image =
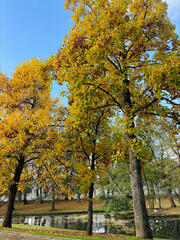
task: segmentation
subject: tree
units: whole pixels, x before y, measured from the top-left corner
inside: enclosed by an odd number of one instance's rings
[[[131,209],[131,191],[130,187],[129,168],[129,158],[127,145],[123,135],[122,134],[122,128],[120,128],[116,126],[117,127],[112,127],[112,160],[111,164],[107,167],[108,176],[104,176],[106,182],[104,186],[104,190],[108,191],[107,192],[103,198],[105,199],[105,204],[106,210],[107,212],[118,211],[128,210]],[[119,125],[117,122],[114,124]]]
[[[56,100],[51,106],[50,113],[51,111],[51,117],[48,130],[46,139],[45,144],[41,152],[41,157],[40,161],[34,163],[35,168],[38,169],[38,176],[37,181],[39,185],[47,191],[51,193],[52,198],[51,205],[51,211],[55,210],[55,199],[56,195],[63,194],[70,198],[72,197],[73,193],[73,188],[74,186],[72,178],[73,178],[73,164],[72,157],[70,153],[70,150],[68,138],[69,137],[66,133],[65,121],[69,115],[68,108],[64,107]]]
[[[107,176],[103,176],[104,185],[103,189],[104,191],[103,195],[99,195],[100,199],[104,200],[105,209],[107,214],[109,213],[127,210],[132,210],[131,197],[130,181],[129,176],[129,164],[124,162],[124,160],[118,159],[118,161],[116,162],[112,162],[111,165],[107,167],[107,172],[108,172]]]
[[[160,203],[160,194],[166,193],[169,199],[171,206],[172,207],[176,207],[175,202],[174,202],[172,193],[178,188],[180,183],[178,177],[180,172],[179,171],[178,156],[174,154],[174,152],[172,148],[172,146],[176,145],[177,141],[175,134],[171,136],[172,131],[174,126],[172,126],[169,121],[169,128],[168,130],[162,129],[159,127],[157,129],[156,136],[153,137],[153,141],[150,143],[153,151],[153,155],[151,160],[145,167],[146,182],[149,182],[152,187],[154,194],[158,193],[158,200]]]
[[[73,155],[74,161],[74,169],[76,173],[74,177],[76,186],[81,193],[88,192],[88,217],[87,234],[92,236],[93,214],[93,204],[94,188],[94,184],[99,182],[99,176],[106,173],[105,167],[110,163],[111,159],[111,148],[110,131],[109,122],[108,115],[109,117],[109,112],[102,109],[98,109],[98,100],[95,104],[97,108],[96,110],[89,105],[84,107],[83,103],[78,100],[74,94],[73,97],[73,101],[69,109],[70,115],[66,122],[67,131],[69,131],[71,137],[70,139],[72,148],[71,149]]]
[[[50,102],[50,91],[51,77],[48,70],[39,59],[32,59],[15,68],[16,72],[13,74],[11,79],[3,78],[3,88],[1,88],[0,103],[0,111],[1,115],[0,122],[0,138],[1,136],[0,145],[0,193],[7,191],[9,191],[7,207],[3,224],[4,227],[11,227],[12,212],[16,193],[18,189],[23,191],[23,184],[32,178],[33,172],[31,165],[31,161],[39,159],[41,149],[43,145],[46,134],[46,130],[48,126],[50,114],[49,110]]]
[[[66,0],[65,7],[73,11],[75,23],[71,31],[64,41],[62,49],[59,49],[57,55],[51,59],[54,67],[54,76],[62,85],[62,82],[68,82],[68,90],[74,95],[81,97],[86,92],[88,96],[84,102],[86,105],[92,103],[94,95],[92,97],[87,93],[93,90],[96,96],[100,96],[103,99],[101,107],[112,106],[110,108],[120,112],[119,117],[123,119],[127,143],[129,147],[130,165],[130,173],[134,212],[136,231],[137,237],[152,238],[152,232],[149,223],[144,197],[141,168],[141,159],[136,156],[139,149],[138,144],[137,132],[142,126],[137,124],[137,119],[142,119],[146,118],[153,122],[160,116],[164,118],[168,117],[173,119],[178,123],[177,104],[176,100],[178,96],[178,58],[177,37],[174,32],[175,26],[171,24],[170,20],[167,16],[167,4],[159,0],[116,0],[112,1],[108,0],[89,0],[85,1],[81,0]]]

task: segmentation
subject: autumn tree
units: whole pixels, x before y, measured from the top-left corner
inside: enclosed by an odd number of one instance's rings
[[[73,194],[73,187],[74,187],[72,179],[73,166],[72,157],[68,153],[70,149],[68,138],[69,137],[66,133],[66,129],[65,122],[69,114],[67,108],[62,106],[59,102],[54,102],[50,109],[51,115],[47,135],[45,142],[45,146],[43,148],[41,152],[41,157],[38,162],[34,162],[34,166],[38,171],[38,176],[39,176],[37,180],[38,184],[51,194],[52,198],[51,210],[55,210],[55,197],[60,194],[66,194],[70,198]]]
[[[75,94],[69,96],[74,99],[71,102],[69,109],[69,117],[66,122],[66,126],[71,138],[69,138],[72,153],[73,157],[75,174],[74,175],[74,182],[79,189],[79,192],[83,193],[88,192],[88,219],[87,234],[92,236],[93,212],[93,207],[94,185],[100,183],[100,179],[99,176],[105,174],[106,169],[105,167],[110,163],[111,159],[111,145],[109,119],[109,111],[104,111],[104,109],[99,108],[99,102],[97,101],[92,105],[84,106],[83,101],[79,101],[79,97]],[[87,97],[84,91],[84,100]]]
[[[4,227],[11,227],[12,214],[16,192],[23,189],[23,185],[31,179],[34,173],[30,162],[39,158],[41,149],[43,145],[46,134],[47,125],[49,122],[50,91],[51,79],[49,72],[44,65],[39,59],[32,59],[18,66],[14,74],[13,72],[12,78],[4,78],[3,80],[0,97],[0,111],[1,115],[0,122],[0,193],[9,191],[7,207],[3,224]]]
[[[112,147],[111,145],[112,151],[112,159],[111,163],[107,168],[107,176],[102,176],[103,180],[104,178],[103,192],[102,196],[99,197],[105,200],[105,204],[106,212],[109,213],[109,212],[127,210],[131,208],[131,197],[130,181],[129,174],[129,157],[127,145],[125,140],[125,136],[123,134],[123,129],[119,127],[119,123],[115,122],[112,124],[116,125],[111,127],[112,129],[112,134],[111,132],[112,138]]]
[[[124,162],[124,159],[119,158],[118,161],[112,161],[112,162],[107,168],[107,174],[104,176],[102,176],[104,184],[103,185],[103,191],[99,196],[99,198],[103,200],[106,212],[106,214],[112,214],[112,212],[116,212],[130,210],[132,209],[132,204],[129,174],[129,164],[126,162]]]
[[[154,135],[150,144],[153,152],[151,161],[145,167],[146,184],[147,186],[149,181],[149,188],[153,195],[157,195],[159,206],[161,206],[160,201],[160,196],[162,193],[166,194],[170,201],[171,207],[175,207],[176,205],[173,199],[173,193],[178,189],[180,184],[179,179],[179,175],[180,171],[179,166],[178,155],[174,154],[174,149],[178,141],[178,137],[176,133],[172,134],[175,130],[174,127],[174,123],[173,126],[169,120],[169,125],[166,126],[166,129],[157,128],[155,137]]]
[[[54,66],[54,76],[60,83],[64,82],[68,82],[68,90],[73,94],[79,95],[80,99],[85,92],[93,91],[103,99],[101,107],[109,105],[113,109],[120,112],[119,117],[124,121],[127,143],[129,147],[130,167],[130,173],[133,202],[136,231],[136,237],[152,238],[152,232],[149,223],[144,197],[141,168],[141,159],[137,157],[138,145],[137,131],[141,128],[141,124],[137,124],[137,119],[141,119],[145,118],[155,122],[158,117],[175,119],[173,121],[179,122],[177,113],[178,83],[178,59],[177,36],[174,31],[175,27],[170,21],[167,15],[167,4],[159,0],[116,0],[112,1],[108,0],[65,0],[65,7],[73,12],[73,17],[75,24],[69,34],[65,39],[62,47],[52,61]],[[90,93],[84,102],[85,106],[93,101]]]

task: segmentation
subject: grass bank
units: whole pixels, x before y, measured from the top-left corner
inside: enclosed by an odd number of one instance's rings
[[[7,229],[0,227],[0,230],[4,230],[20,232],[31,233],[40,235],[44,235],[57,237],[61,237],[65,238],[66,237],[75,239],[98,240],[106,239],[119,240],[124,239],[135,240],[140,238],[123,235],[115,234],[95,234],[91,237],[87,236],[84,231],[70,230],[51,228],[53,227],[32,226],[20,224],[14,224],[12,229]],[[19,203],[15,203],[15,209],[14,214],[22,214],[26,215],[37,214],[49,214],[54,213],[80,212],[87,211],[88,207],[88,200],[82,200],[78,203],[76,200],[66,201],[61,200],[56,202],[56,210],[51,212],[51,202],[46,201],[42,204],[34,202],[30,202],[26,205],[21,204]],[[176,200],[177,208],[171,208],[168,200],[163,198],[162,204],[162,208],[158,209],[156,204],[154,210],[148,209],[149,215],[151,216],[156,215],[160,216],[179,215],[180,217],[180,205]],[[94,200],[94,210],[103,210],[103,201],[98,201]],[[0,208],[0,215],[4,215],[6,207],[5,205]],[[154,238],[157,240],[159,238]],[[163,240],[162,238],[158,240]],[[148,207],[148,203],[147,206]]]
[[[49,201],[45,201],[41,204],[31,201],[26,205],[21,204],[16,202],[15,205],[15,209],[14,214],[21,215],[33,215],[38,214],[42,215],[49,214],[64,213],[87,212],[88,206],[88,201],[86,200],[82,200],[79,202],[76,200],[60,200],[56,202],[55,206],[56,210],[55,211],[51,211],[51,202]],[[168,199],[166,199],[166,198],[162,200],[162,207],[163,208],[159,209],[156,202],[155,203],[155,209],[150,209],[148,208],[148,212],[150,216],[154,216],[155,215],[159,216],[180,215],[180,204],[175,200],[177,207],[175,208],[171,208]],[[102,211],[104,210],[103,205],[103,201],[97,200],[93,200],[93,205],[94,211]],[[4,204],[0,209],[0,216],[4,215],[6,208],[6,204]],[[149,208],[148,203],[147,201],[147,208],[148,206]]]
[[[79,202],[76,200],[58,200],[60,201],[56,201],[55,207],[55,211],[51,211],[51,202],[49,201],[44,201],[43,204],[41,204],[31,201],[27,203],[29,204],[24,205],[20,203],[15,202],[15,209],[13,213],[16,214],[41,214],[59,213],[76,212],[83,212],[87,211],[88,207],[88,201],[86,200],[82,200]],[[96,201],[96,200],[93,202],[94,210],[103,210],[103,201]],[[0,209],[0,214],[2,215],[4,214],[6,209],[6,205],[3,205]]]
[[[26,225],[22,224],[13,224],[13,228],[12,229],[8,228],[4,228],[0,227],[0,230],[7,231],[21,232],[35,234],[40,235],[57,237],[66,238],[90,240],[100,240],[104,239],[113,240],[120,240],[124,239],[129,240],[143,240],[143,238],[137,238],[133,236],[122,235],[118,234],[102,234],[94,233],[93,236],[87,236],[85,232],[86,231],[68,230],[60,229],[56,229],[51,227],[35,226]],[[156,240],[167,240],[165,239],[153,238]]]

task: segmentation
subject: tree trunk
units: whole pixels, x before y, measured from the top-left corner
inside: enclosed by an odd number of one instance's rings
[[[52,194],[51,207],[51,211],[54,211],[55,209],[55,196],[54,187],[52,187]]]
[[[89,194],[88,209],[88,220],[87,231],[87,235],[92,235],[93,218],[93,197],[94,183],[91,183],[90,186],[89,190]]]
[[[22,203],[22,192],[20,191],[18,191],[18,202],[21,203]]]
[[[91,182],[90,185],[89,190],[89,194],[88,209],[88,218],[87,231],[87,235],[92,235],[93,221],[93,198],[94,186],[94,182]],[[93,170],[94,172],[95,166],[95,154],[92,154],[91,165],[91,170]]]
[[[158,206],[161,210],[162,207],[161,202],[161,198],[158,196],[157,198]]]
[[[176,205],[173,199],[172,192],[172,190],[170,189],[168,189],[168,197],[171,205],[171,209],[172,208],[176,207]]]
[[[154,188],[153,182],[150,186],[150,190],[151,196],[150,201],[151,199],[151,207],[149,208],[154,209],[155,193]]]
[[[79,193],[77,193],[77,201],[80,202],[80,198],[81,194]]]
[[[36,202],[39,202],[39,188],[37,184],[36,189]]]
[[[143,238],[148,238],[152,239],[153,237],[151,228],[149,222],[149,220],[145,203],[144,193],[143,188],[141,172],[141,167],[140,160],[137,159],[133,150],[129,146],[130,162],[130,173],[131,185],[133,200],[133,204],[134,214],[136,233],[136,237]]]
[[[23,205],[28,204],[27,199],[27,193],[25,191],[27,190],[24,190],[23,197],[23,204],[25,204]]]
[[[127,117],[127,128],[130,132],[127,133],[128,141],[133,145],[129,147],[130,169],[130,176],[132,193],[133,199],[133,203],[134,215],[136,232],[136,236],[140,238],[148,238],[152,239],[153,237],[152,231],[149,222],[149,220],[145,203],[144,193],[143,188],[141,170],[141,166],[140,161],[135,155],[135,153],[132,146],[134,145],[136,141],[136,136],[133,134],[135,126],[134,123],[134,117],[136,116],[132,116],[131,109],[133,109],[133,105],[131,99],[131,95],[129,89],[129,80],[126,72],[125,77],[123,81],[123,105],[126,117]]]
[[[13,181],[14,182],[11,186],[10,184],[9,191],[7,207],[4,220],[3,223],[3,227],[6,227],[11,228],[12,226],[12,216],[14,204],[16,194],[18,186],[19,180],[20,182],[20,177],[23,169],[24,163],[24,158],[22,157],[18,162],[15,171]]]
[[[42,193],[42,187],[40,187],[40,194],[39,203],[42,204],[43,204]]]
[[[145,175],[145,172],[144,174],[144,178],[146,185],[148,194],[148,198],[149,208],[152,208],[152,204],[151,193],[149,186],[149,184]],[[153,201],[154,201],[154,200],[153,199]]]
[[[156,196],[159,208],[162,208],[161,199],[160,189],[159,189],[158,185],[155,185],[156,187],[157,192]]]

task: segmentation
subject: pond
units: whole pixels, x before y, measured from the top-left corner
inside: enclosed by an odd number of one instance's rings
[[[72,214],[62,215],[58,214],[56,215],[34,216],[23,216],[13,217],[13,222],[18,224],[22,223],[32,225],[50,226],[56,228],[67,229],[86,230],[87,224],[87,214]],[[93,232],[100,233],[113,233],[133,235],[135,234],[134,223],[133,219],[123,219],[119,217],[115,216],[106,216],[102,214],[94,214],[93,223]],[[180,239],[180,218],[160,218],[150,218],[150,223],[155,237],[163,238],[176,239]]]

